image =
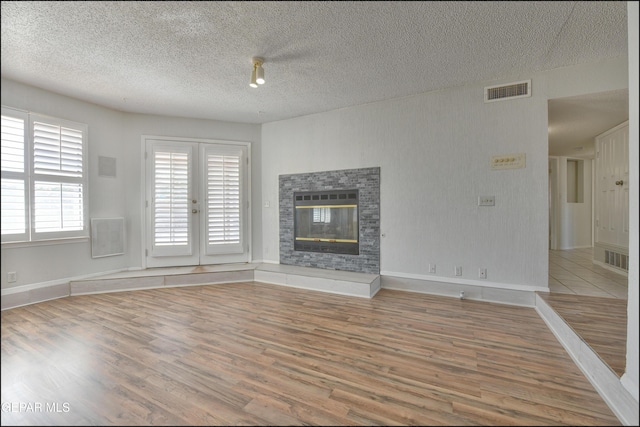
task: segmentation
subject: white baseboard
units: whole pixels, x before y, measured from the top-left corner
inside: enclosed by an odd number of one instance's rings
[[[129,271],[126,269],[110,271],[90,274],[55,280],[24,285],[3,289],[0,291],[1,299],[1,310],[13,308],[70,296],[70,289],[69,285],[71,281],[88,279],[108,274],[118,273],[124,271]]]
[[[399,290],[459,298],[464,291],[464,298],[468,299],[531,307],[535,306],[535,291],[548,292],[548,288],[525,286],[512,286],[492,283],[460,279],[459,281],[449,280],[441,280],[441,278],[425,278],[429,276],[417,276],[407,277],[407,275],[400,276],[384,273],[381,276],[381,286],[385,289]]]

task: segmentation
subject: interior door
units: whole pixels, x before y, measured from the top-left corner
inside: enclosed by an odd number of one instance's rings
[[[145,259],[147,267],[165,267],[240,262],[248,262],[250,250],[248,242],[249,231],[248,144],[230,144],[211,142],[196,142],[192,140],[162,139],[147,138],[145,142],[145,180],[146,184],[145,205]]]
[[[600,137],[597,140],[597,197],[596,238],[598,242],[623,247],[628,247],[629,237],[629,166],[628,143],[628,125]]]

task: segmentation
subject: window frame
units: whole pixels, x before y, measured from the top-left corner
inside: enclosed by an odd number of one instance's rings
[[[87,124],[17,109],[2,105],[2,115],[23,120],[24,126],[24,153],[23,172],[6,171],[2,169],[2,179],[16,179],[24,182],[24,194],[25,210],[24,233],[1,234],[2,245],[19,245],[63,243],[70,240],[88,240],[90,228],[89,219],[88,132]],[[54,173],[35,173],[34,162],[35,157],[34,148],[34,128],[35,122],[43,123],[58,127],[69,128],[81,133],[81,177],[70,177]],[[36,216],[36,198],[35,181],[62,184],[73,184],[81,186],[82,229],[68,230],[37,232],[35,220]],[[62,204],[60,208],[61,213],[64,208]]]

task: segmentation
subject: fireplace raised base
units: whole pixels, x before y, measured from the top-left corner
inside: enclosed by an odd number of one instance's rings
[[[254,270],[254,280],[260,282],[338,294],[368,298],[372,298],[381,288],[381,280],[379,275],[341,271],[276,264],[262,264]]]

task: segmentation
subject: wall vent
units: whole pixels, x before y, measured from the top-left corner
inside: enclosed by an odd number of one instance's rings
[[[604,258],[605,263],[614,267],[619,268],[623,270],[628,271],[628,255],[608,250],[605,250],[605,260]]]
[[[531,95],[531,80],[527,80],[503,85],[492,86],[484,88],[484,101],[485,103],[517,98],[530,97]]]
[[[97,258],[124,254],[124,218],[91,218],[91,236],[92,258]]]

